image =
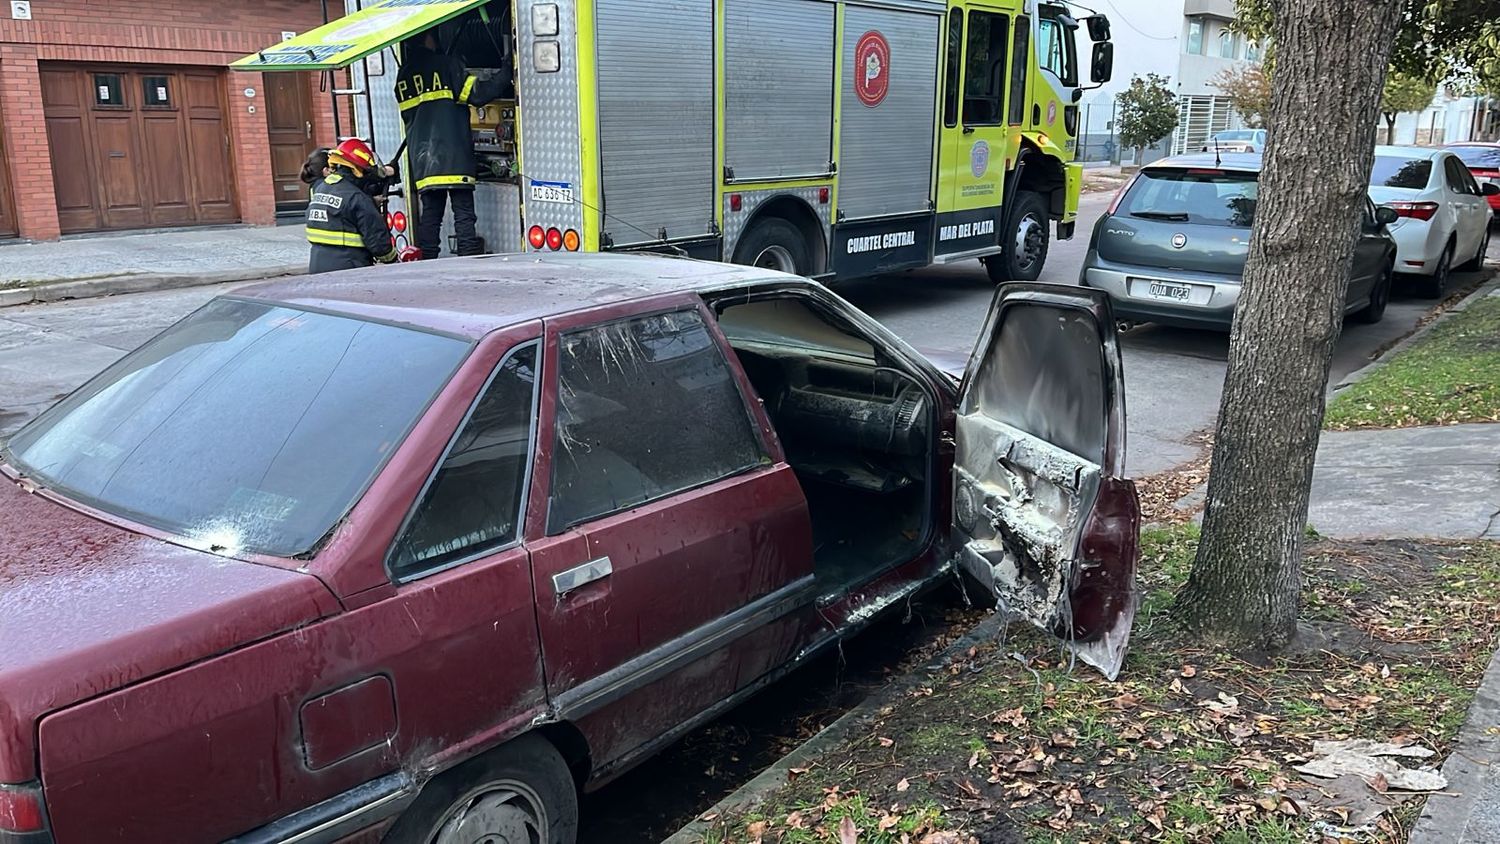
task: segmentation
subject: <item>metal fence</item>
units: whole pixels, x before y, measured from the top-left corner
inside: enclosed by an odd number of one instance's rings
[[[1121,148],[1118,130],[1118,103],[1115,97],[1105,96],[1080,104],[1080,124],[1076,160],[1086,165],[1123,164],[1134,163],[1135,150]],[[1144,150],[1142,164],[1167,156],[1171,145],[1171,136]]]

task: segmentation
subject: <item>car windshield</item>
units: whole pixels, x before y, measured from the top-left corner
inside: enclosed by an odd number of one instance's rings
[[[1252,224],[1258,197],[1257,173],[1214,168],[1153,168],[1142,171],[1122,200],[1117,213],[1143,219],[1246,228]]]
[[[1495,146],[1456,146],[1448,149],[1461,159],[1470,169],[1487,170],[1500,170],[1500,145]]]
[[[1376,156],[1370,182],[1371,186],[1414,189],[1423,189],[1427,187],[1431,175],[1433,164],[1432,159],[1391,156]]]
[[[247,552],[292,557],[312,550],[352,506],[468,352],[468,342],[417,330],[237,299],[218,299],[198,310],[118,362],[17,433],[7,447],[11,461],[25,474],[102,510],[164,530],[217,553]]]

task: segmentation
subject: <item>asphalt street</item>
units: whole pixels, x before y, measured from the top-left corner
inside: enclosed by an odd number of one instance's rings
[[[0,309],[0,436],[7,434],[109,364],[191,310],[235,285],[216,286]],[[1194,458],[1193,435],[1210,427],[1217,411],[1227,348],[1227,335],[1147,325],[1128,332],[1123,339],[1129,426],[1128,470],[1137,477],[1158,472]],[[965,263],[837,284],[836,289],[919,348],[961,359],[969,353],[994,291],[977,261]],[[1347,324],[1333,366],[1335,380],[1365,365],[1372,355],[1410,331],[1432,303],[1408,296],[1400,285],[1383,322],[1374,326]],[[1111,197],[1097,194],[1083,198],[1077,239],[1054,243],[1041,281],[1075,284],[1087,247],[1087,234]]]

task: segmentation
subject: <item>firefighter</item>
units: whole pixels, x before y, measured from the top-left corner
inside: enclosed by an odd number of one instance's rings
[[[351,138],[328,152],[328,172],[313,187],[306,218],[308,240],[311,244],[310,273],[320,273],[393,262],[408,257],[398,253],[383,216],[362,184],[368,173],[383,172],[373,153],[363,141]]]
[[[477,234],[474,194],[478,168],[470,127],[470,107],[484,105],[508,93],[508,80],[471,75],[460,59],[440,51],[436,35],[429,30],[420,42],[408,42],[395,89],[408,140],[410,173],[421,202],[415,241],[424,260],[438,257],[441,228],[447,205],[452,204],[458,255],[474,255],[483,252],[483,244]]]
[[[328,163],[329,149],[321,148],[311,153],[305,161],[300,174],[300,180],[310,188],[314,186],[331,172]]]

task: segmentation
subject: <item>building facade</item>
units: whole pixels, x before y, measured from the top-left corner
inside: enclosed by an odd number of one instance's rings
[[[33,0],[0,8],[0,237],[51,239],[72,233],[225,223],[271,224],[278,210],[293,211],[306,195],[297,175],[308,152],[335,139],[334,102],[326,80],[314,74],[242,74],[226,68],[234,59],[322,23],[343,11],[342,1],[266,0],[243,4],[189,0]]]
[[[1179,100],[1179,126],[1173,135],[1145,153],[1146,161],[1176,152],[1200,148],[1212,133],[1241,126],[1243,121],[1213,81],[1221,72],[1261,62],[1264,47],[1231,28],[1235,17],[1234,0],[1107,0],[1100,9],[1110,17],[1112,33],[1116,46],[1116,79],[1084,98],[1082,106],[1087,134],[1082,143],[1084,159],[1120,161],[1120,151],[1110,139],[1115,138],[1115,98],[1129,86],[1132,76],[1154,73],[1166,79]]]

